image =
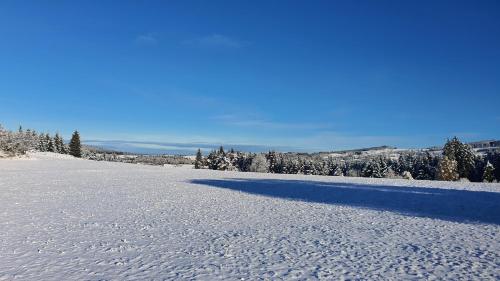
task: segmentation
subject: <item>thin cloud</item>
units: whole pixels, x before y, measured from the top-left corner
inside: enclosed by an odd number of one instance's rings
[[[278,122],[260,119],[254,116],[250,116],[243,119],[235,115],[228,114],[224,115],[214,116],[212,119],[224,124],[227,125],[239,127],[249,127],[265,129],[291,129],[310,130],[325,129],[331,127],[331,124],[319,123],[311,123],[283,122]]]
[[[135,42],[140,45],[151,46],[157,45],[158,44],[158,40],[154,34],[152,33],[146,33],[148,34],[143,34],[136,37]]]
[[[212,35],[200,37],[185,41],[184,44],[192,46],[195,46],[207,48],[240,48],[244,46],[244,42],[219,34],[212,34]]]
[[[307,148],[313,151],[332,151],[346,149],[351,149],[376,146],[387,145],[396,146],[396,144],[409,144],[413,142],[414,138],[402,136],[364,135],[353,135],[341,133],[339,132],[326,131],[300,138],[293,138],[288,143],[294,146]]]

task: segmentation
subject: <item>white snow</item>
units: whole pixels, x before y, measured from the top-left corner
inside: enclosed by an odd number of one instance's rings
[[[0,160],[0,280],[111,280],[224,279],[230,280],[359,279],[397,280],[416,279],[441,280],[500,279],[500,184],[459,183],[290,175],[279,175],[170,168],[54,157],[49,154],[36,154],[33,161],[14,159]]]

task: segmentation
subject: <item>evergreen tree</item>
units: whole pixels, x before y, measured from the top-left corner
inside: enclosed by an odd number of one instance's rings
[[[377,162],[377,169],[374,174],[374,177],[379,178],[385,178],[387,175],[388,171],[388,167],[386,159],[380,157]]]
[[[488,154],[486,157],[487,161],[488,161],[492,164],[495,169],[494,170],[494,175],[497,181],[500,182],[500,151],[496,151],[492,153],[488,153]]]
[[[62,136],[59,135],[59,139],[58,141],[60,149],[60,153],[65,154],[67,154],[67,149],[63,139]]]
[[[80,158],[82,156],[81,151],[81,147],[80,136],[78,132],[79,131],[74,131],[74,132],[70,141],[69,146],[69,152],[72,156]]]
[[[224,152],[222,148],[222,147],[217,151],[213,151],[208,155],[207,160],[207,164],[209,169],[216,170],[233,170],[234,168],[230,160]]]
[[[45,142],[47,145],[47,151],[50,152],[55,152],[55,149],[53,141],[49,134],[46,134],[45,137]]]
[[[209,169],[216,170],[218,169],[217,157],[217,153],[214,149],[214,151],[210,152],[208,156],[207,157],[207,164]]]
[[[488,161],[485,168],[483,175],[483,181],[486,182],[492,182],[495,180],[494,173],[495,168],[494,168],[492,164]]]
[[[240,171],[244,172],[248,172],[252,161],[252,155],[243,153],[241,152],[237,152],[235,162],[235,167]]]
[[[344,174],[342,169],[340,165],[337,165],[334,169],[332,175],[335,176],[343,176]]]
[[[373,167],[371,163],[372,162],[366,162],[363,167],[361,171],[361,176],[364,177],[372,177],[373,173]]]
[[[301,173],[305,175],[313,175],[314,173],[314,166],[311,160],[305,159],[302,162],[301,169]]]
[[[284,155],[282,154],[277,154],[276,159],[275,168],[274,168],[276,173],[280,173],[281,174],[285,173],[285,162]]]
[[[489,159],[481,157],[476,157],[473,171],[469,177],[470,181],[475,182],[482,182],[483,180],[483,176],[486,165]]]
[[[469,145],[462,143],[456,136],[450,140],[448,140],[443,149],[443,155],[449,159],[457,161],[457,170],[460,178],[469,178],[472,172],[474,167],[475,157],[473,149]]]
[[[55,152],[60,153],[62,153],[62,148],[63,144],[62,143],[62,139],[58,133],[56,133],[53,140],[54,142],[54,144]]]
[[[47,151],[47,145],[49,145],[45,143],[45,135],[41,133],[40,134],[37,138],[38,138],[38,147],[37,149],[42,152]]]
[[[451,159],[446,156],[444,156],[439,163],[438,168],[438,172],[439,178],[440,180],[449,181],[455,181],[459,179],[458,169],[457,167],[457,163],[455,160]]]
[[[277,165],[277,157],[276,152],[272,151],[270,151],[266,154],[266,158],[269,165],[269,172],[272,173],[276,173],[278,172],[277,169],[279,167],[275,166]]]
[[[300,164],[298,159],[294,156],[286,156],[288,157],[284,158],[284,173],[289,174],[298,174],[300,171]]]
[[[194,167],[195,165],[195,169],[201,169],[203,166],[203,157],[200,149],[198,149],[196,156],[195,162]]]

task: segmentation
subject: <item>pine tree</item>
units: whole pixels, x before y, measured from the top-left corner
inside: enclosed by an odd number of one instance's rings
[[[81,158],[80,157],[82,156],[81,151],[81,147],[80,136],[78,132],[79,131],[74,131],[74,132],[70,141],[69,146],[69,153],[75,157]]]
[[[52,138],[48,135],[50,134],[46,134],[45,137],[45,142],[47,145],[47,151],[50,152],[54,152],[55,150],[54,144]]]
[[[386,159],[380,157],[377,162],[377,170],[375,175],[374,176],[374,177],[379,178],[385,178],[387,175],[388,171],[388,167]]]
[[[41,132],[39,136],[38,134],[38,150],[42,152],[48,151],[47,150],[47,145],[49,145],[45,143],[45,135],[42,133]]]
[[[56,133],[54,137],[54,144],[55,152],[60,153],[61,153],[62,147],[62,143],[60,141],[60,137],[58,133]]]
[[[314,166],[311,160],[308,160],[306,159],[302,161],[301,169],[301,173],[305,175],[313,175],[314,173]]]
[[[58,147],[59,151],[59,153],[65,154],[67,153],[66,146],[65,146],[63,138],[58,134],[56,134]]]
[[[195,169],[201,169],[203,165],[203,157],[200,149],[199,148],[196,155],[195,164]]]
[[[457,163],[455,160],[451,159],[446,156],[444,156],[439,163],[438,168],[438,172],[439,178],[440,180],[451,181],[455,181],[459,179],[458,169],[457,167]]]
[[[494,171],[495,169],[492,164],[488,161],[485,168],[483,175],[483,181],[486,182],[492,182],[495,180]]]
[[[457,161],[457,170],[460,178],[469,178],[473,170],[475,162],[475,157],[473,149],[469,145],[462,143],[456,136],[450,140],[448,140],[443,149],[443,155],[449,159]]]
[[[226,170],[234,170],[234,168],[231,163],[230,159],[228,158],[226,154],[217,153],[217,170],[225,171]]]
[[[365,164],[360,174],[364,177],[383,178],[384,176],[383,171],[383,167],[381,167],[381,165],[382,161],[378,160],[375,159],[370,161]],[[385,172],[387,167],[388,166],[385,166]]]
[[[207,157],[207,165],[209,169],[216,170],[218,169],[217,156],[217,151],[213,150],[215,151],[210,152],[208,156]]]
[[[272,151],[269,151],[266,155],[267,162],[269,163],[269,172],[272,173],[277,173],[277,169],[276,164],[277,166],[276,152]]]
[[[335,176],[344,176],[343,171],[340,165],[337,165],[334,169],[332,175]]]
[[[494,175],[497,181],[500,182],[500,151],[494,151],[496,152],[488,153],[487,156],[487,160],[492,164],[495,169],[494,171]]]

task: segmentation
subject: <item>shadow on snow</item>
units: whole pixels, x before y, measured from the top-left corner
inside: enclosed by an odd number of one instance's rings
[[[378,210],[395,212],[406,215],[434,218],[459,222],[474,222],[496,224],[500,224],[500,193],[477,191],[430,188],[398,186],[367,185],[359,184],[309,181],[265,179],[198,179],[190,181],[191,183],[235,190],[253,194],[285,199],[319,203],[334,204],[373,209]]]

